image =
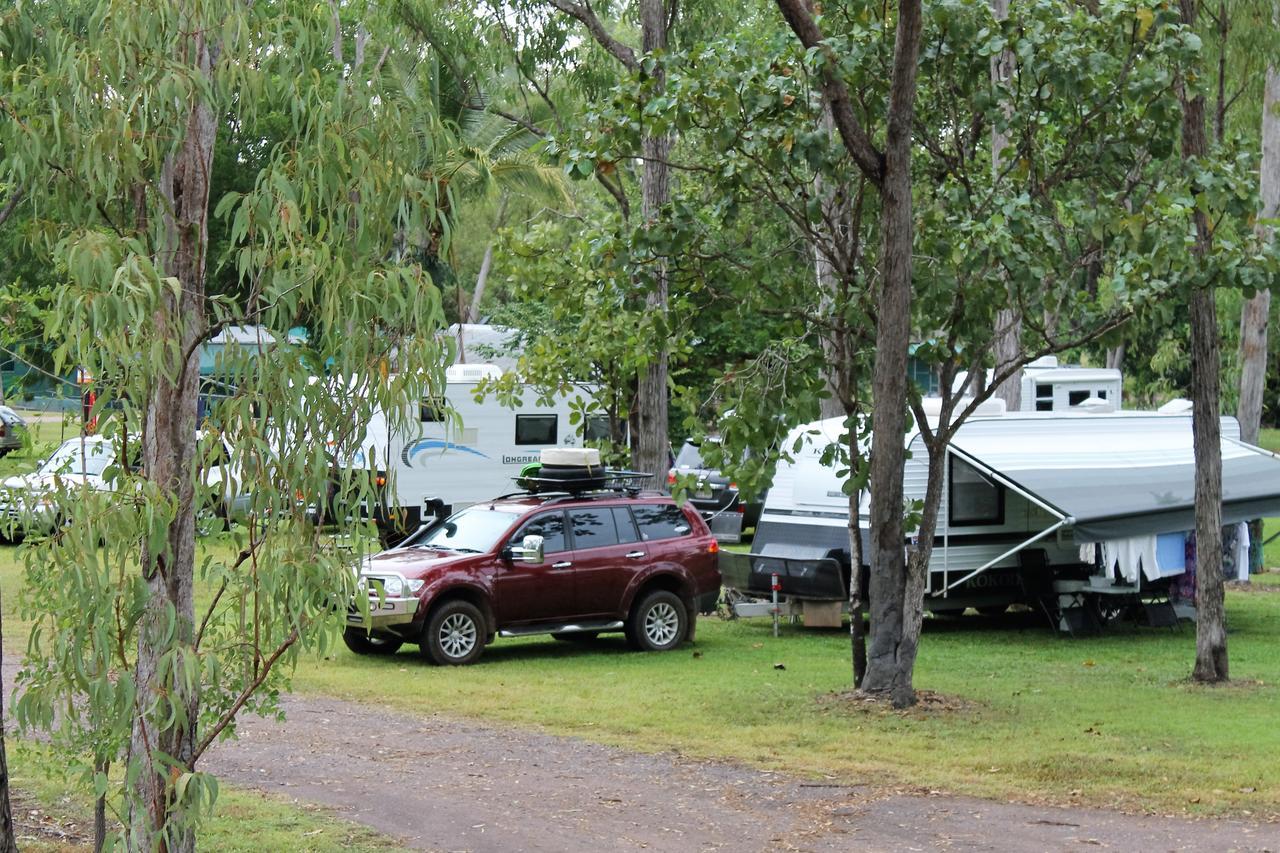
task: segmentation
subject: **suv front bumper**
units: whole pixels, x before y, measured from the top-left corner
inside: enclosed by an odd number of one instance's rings
[[[386,582],[394,577],[401,584],[397,589],[402,590],[408,585],[403,575],[361,575],[358,594],[367,595],[368,614],[362,613],[358,601],[353,599],[348,606],[346,622],[348,626],[362,627],[369,631],[413,622],[418,612],[420,601],[416,594],[389,596],[384,594]]]

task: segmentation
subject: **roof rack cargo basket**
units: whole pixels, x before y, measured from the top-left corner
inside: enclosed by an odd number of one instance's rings
[[[608,469],[601,462],[599,449],[586,447],[582,448],[543,448],[539,461],[527,464],[515,479],[518,486],[533,493],[557,492],[575,494],[591,491],[619,491],[638,492],[649,474],[621,469]]]
[[[652,477],[652,474],[618,469],[594,469],[588,473],[585,469],[580,477],[544,477],[533,473],[523,474],[514,478],[517,485],[533,494],[546,493],[562,493],[577,494],[602,491],[638,493],[643,487],[644,481]]]

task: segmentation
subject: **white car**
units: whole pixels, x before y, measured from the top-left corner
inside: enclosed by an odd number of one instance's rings
[[[32,532],[50,533],[58,524],[55,493],[59,491],[86,488],[96,491],[114,491],[114,483],[104,479],[104,474],[116,459],[115,446],[107,439],[96,435],[66,440],[31,473],[7,478],[0,485],[0,518],[4,523],[4,532],[10,538]]]
[[[222,436],[212,431],[200,430],[197,434],[197,456],[201,461],[204,483],[213,493],[214,504],[207,515],[225,522],[244,520],[250,506],[249,495],[244,491],[245,479],[239,465],[234,461],[230,446]]]

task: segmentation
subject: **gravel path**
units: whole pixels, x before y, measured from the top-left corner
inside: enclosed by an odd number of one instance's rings
[[[1203,850],[1280,851],[1280,825],[1129,816],[1101,810],[1035,807],[959,797],[887,794],[868,787],[818,785],[784,775],[719,763],[686,760],[671,754],[643,755],[567,738],[436,716],[417,717],[334,699],[291,696],[286,701],[287,723],[245,718],[239,740],[217,745],[203,766],[230,783],[329,806],[340,815],[387,833],[418,849],[485,851],[718,850],[1069,850],[1090,847],[1146,851]]]

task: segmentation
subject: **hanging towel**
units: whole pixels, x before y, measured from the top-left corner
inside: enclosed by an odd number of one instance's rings
[[[1242,522],[1237,525],[1236,549],[1235,556],[1236,580],[1243,581],[1249,581],[1249,560],[1250,538],[1248,524]]]
[[[1186,549],[1186,532],[1161,534],[1157,535],[1156,554],[1156,566],[1160,577],[1172,577],[1183,573],[1187,570]]]
[[[1103,541],[1103,568],[1109,576],[1113,570],[1118,570],[1120,577],[1129,583],[1137,584],[1141,574],[1149,580],[1154,580],[1160,577],[1156,556],[1157,552],[1157,538],[1153,535]]]

